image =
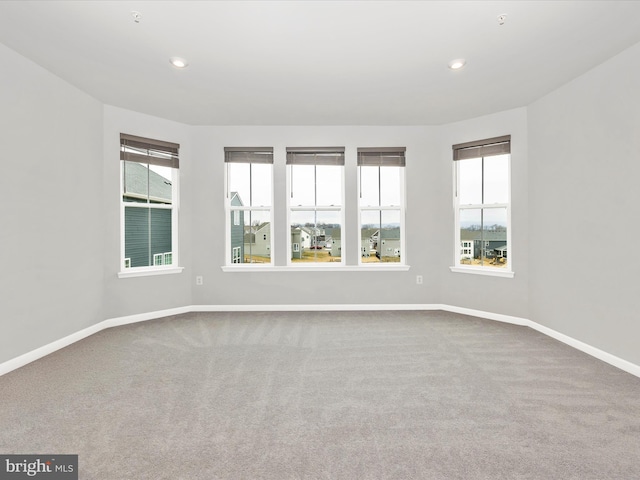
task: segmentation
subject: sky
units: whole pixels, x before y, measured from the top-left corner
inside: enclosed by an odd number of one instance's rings
[[[483,158],[458,161],[459,201],[461,206],[493,203],[506,204],[508,200],[509,155],[502,155],[484,158],[484,193],[482,180]],[[340,206],[342,202],[342,166],[333,166],[294,165],[287,168],[294,170],[290,174],[291,206]],[[245,206],[270,207],[272,202],[272,165],[265,164],[231,163],[229,167],[229,191],[238,193]],[[400,183],[401,179],[400,167],[360,167],[360,206],[400,205],[401,197]],[[335,211],[316,212],[309,210],[294,211],[291,216],[291,224],[319,223],[340,224],[340,213]],[[379,211],[365,211],[361,215],[361,224],[400,224],[399,213],[392,211],[383,212],[381,220]],[[507,226],[506,208],[485,208],[482,220],[485,227],[496,225]],[[464,209],[460,210],[460,225],[464,228],[481,225],[481,209]],[[150,165],[149,169],[171,180],[172,168]],[[268,221],[268,213],[254,213],[252,220]]]
[[[500,155],[484,158],[484,192],[483,188],[483,159],[481,158],[458,161],[458,180],[459,206],[484,204],[485,206],[495,204],[507,204],[509,199],[509,155]],[[507,226],[507,210],[503,207],[497,208],[484,208],[481,218],[481,210],[477,208],[469,209],[461,208],[459,219],[461,228],[484,225],[485,229],[490,226],[495,225]]]
[[[295,165],[289,167],[290,206],[294,208],[291,214],[291,224],[317,223],[322,224],[337,224],[341,222],[339,209],[342,205],[343,166]],[[238,192],[244,206],[269,207],[272,201],[271,170],[273,166],[266,164],[259,164],[229,163],[229,192]],[[383,175],[379,178],[378,167],[361,167],[361,176],[362,206],[399,206],[401,201],[400,167],[382,167]],[[379,223],[380,217],[379,212],[363,212],[362,224]],[[399,212],[383,212],[383,223],[399,224]],[[294,207],[324,207],[328,210],[316,212],[310,209],[298,210]]]

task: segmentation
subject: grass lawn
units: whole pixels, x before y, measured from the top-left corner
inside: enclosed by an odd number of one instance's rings
[[[488,267],[501,268],[505,268],[507,264],[505,259],[501,258],[493,259],[486,259],[486,257],[482,263],[480,259],[475,258],[473,259],[461,259],[460,264],[463,265],[481,266]]]
[[[292,263],[299,263],[312,262],[316,263],[335,262],[340,262],[342,258],[338,257],[333,257],[328,253],[331,253],[327,250],[305,249],[302,253],[302,258],[298,259],[296,258],[292,259]]]
[[[302,259],[292,259],[292,263],[300,263],[311,262],[315,263],[336,262],[341,262],[341,257],[333,257],[330,255],[328,250],[323,250],[307,249],[304,250]],[[374,254],[369,257],[362,257],[362,263],[400,263],[400,257],[383,257],[382,259],[378,259]]]

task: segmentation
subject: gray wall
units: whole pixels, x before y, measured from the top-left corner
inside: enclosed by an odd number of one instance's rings
[[[439,204],[443,206],[438,212],[437,222],[442,251],[448,253],[440,258],[439,268],[442,293],[440,302],[449,305],[526,318],[528,317],[529,240],[528,231],[528,185],[527,112],[525,107],[443,126],[440,135],[440,144],[441,152],[439,158],[441,188]],[[462,273],[452,273],[449,268],[454,262],[452,245],[455,237],[453,199],[453,174],[452,145],[469,141],[495,137],[511,134],[511,191],[512,243],[509,247],[509,260],[515,273],[513,278],[494,277]]]
[[[191,293],[190,270],[192,253],[190,232],[192,221],[191,197],[193,197],[192,178],[193,163],[191,153],[190,129],[186,125],[110,106],[104,106],[104,164],[103,208],[104,248],[104,291],[103,308],[105,319],[150,312],[191,305]],[[120,181],[119,134],[124,133],[172,142],[180,144],[179,221],[179,264],[186,268],[182,273],[129,278],[118,278],[121,247]]]
[[[634,250],[638,232],[640,162],[639,158],[640,49],[637,45],[530,106],[449,125],[425,127],[194,127],[104,105],[0,44],[0,133],[6,169],[0,185],[4,197],[21,200],[2,203],[2,247],[0,363],[106,319],[191,305],[303,304],[444,304],[525,317],[640,365],[638,312],[640,307],[637,273],[640,261]],[[220,268],[226,262],[223,146],[272,145],[275,149],[276,224],[285,223],[285,146],[345,145],[347,156],[346,176],[347,226],[356,224],[356,147],[361,146],[407,146],[407,262],[412,268],[405,272],[316,272],[224,273]],[[118,279],[120,261],[119,132],[181,143],[180,196],[180,264],[186,268],[182,274]],[[451,144],[511,133],[512,139],[513,279],[450,273],[454,252]],[[359,232],[352,228],[342,231],[342,243],[348,245],[347,264],[356,265],[359,253],[356,248]],[[285,265],[287,228],[274,231],[278,265]],[[203,286],[194,286],[196,274],[205,277]],[[424,275],[424,285],[415,285],[415,275]]]
[[[528,109],[529,137],[530,243],[530,316],[532,320],[640,365],[640,280],[640,257],[635,246],[640,232],[640,43],[531,105]]]
[[[3,200],[0,204],[0,263],[2,270],[0,277],[0,363],[78,331],[102,320],[102,277],[104,258],[102,203],[102,104],[11,50],[0,44],[0,138],[3,172],[0,176],[0,190]]]
[[[433,303],[438,301],[438,260],[440,253],[428,246],[438,233],[433,230],[431,220],[440,206],[437,202],[438,167],[436,160],[438,152],[437,128],[420,127],[312,127],[283,126],[279,127],[194,127],[193,139],[194,173],[191,188],[194,194],[194,218],[207,220],[193,223],[193,256],[198,259],[192,275],[203,275],[205,285],[194,287],[193,304],[211,304],[240,305],[252,304],[283,305],[292,304]],[[356,265],[359,257],[357,246],[359,231],[351,226],[357,225],[357,182],[356,147],[377,146],[405,146],[407,158],[407,217],[406,221],[407,259],[412,268],[405,272],[314,272],[224,273],[220,267],[225,264],[224,231],[224,163],[223,150],[225,146],[251,146],[263,145],[274,146],[275,224],[285,225],[286,185],[285,150],[287,146],[307,146],[340,145],[346,147],[345,186],[346,194],[346,228],[342,233],[342,245],[345,252],[345,241],[351,247],[346,258],[347,264]],[[288,228],[279,228],[274,232],[276,265],[285,265],[290,252],[286,251]],[[416,285],[415,274],[424,275],[424,285]]]

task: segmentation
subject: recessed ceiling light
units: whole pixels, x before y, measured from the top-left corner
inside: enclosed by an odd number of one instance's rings
[[[451,61],[450,61],[448,65],[450,69],[455,70],[460,69],[465,66],[467,60],[463,59],[456,59]]]
[[[184,59],[179,57],[170,57],[170,62],[174,67],[179,68],[185,68],[188,66],[188,62]]]

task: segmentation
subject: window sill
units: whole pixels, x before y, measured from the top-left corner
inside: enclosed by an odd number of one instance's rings
[[[454,267],[450,267],[451,272],[458,273],[472,274],[490,276],[500,277],[507,278],[514,278],[514,272],[510,270],[503,270],[475,267],[456,266]]]
[[[124,278],[139,277],[160,275],[175,274],[182,273],[184,267],[155,268],[148,268],[140,267],[140,269],[128,269],[125,271],[118,272],[118,278]]]
[[[222,272],[301,272],[338,271],[342,272],[349,271],[361,272],[368,271],[408,271],[411,267],[408,265],[339,265],[334,266],[320,265],[307,265],[275,266],[263,266],[248,265],[244,266],[221,266]]]

